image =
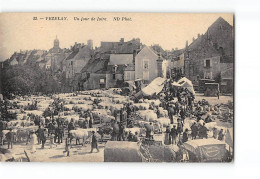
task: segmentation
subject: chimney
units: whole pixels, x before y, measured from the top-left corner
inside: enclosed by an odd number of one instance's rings
[[[185,48],[187,49],[188,47],[188,41],[187,39]]]
[[[200,37],[200,33],[198,33],[198,39]]]
[[[122,43],[124,43],[124,38],[121,38],[120,41]]]
[[[161,54],[159,54],[158,57],[157,61],[157,65],[158,77],[163,77],[163,71],[162,67],[163,59],[161,58]]]
[[[133,63],[135,66],[135,58],[137,54],[137,51],[135,49],[133,52]]]
[[[93,50],[93,40],[89,39],[87,42],[88,47],[92,50]]]
[[[194,36],[192,39],[193,43],[195,40]]]

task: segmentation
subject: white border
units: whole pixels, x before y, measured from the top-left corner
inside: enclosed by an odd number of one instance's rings
[[[259,9],[260,5],[260,1],[256,0],[174,0],[130,0],[126,1],[106,0],[68,0],[64,1],[44,0],[37,1],[33,0],[7,0],[9,1],[0,0],[0,12],[68,12],[235,12],[235,50],[236,54],[235,61],[235,114],[235,159],[234,163],[228,164],[152,164],[90,163],[35,163],[31,164],[19,163],[0,163],[0,178],[47,178],[120,178],[124,179],[129,178],[178,178],[222,178],[260,178],[259,164],[260,160],[259,130],[260,124],[257,113],[260,109],[259,107],[260,87],[258,83],[260,60],[258,56],[260,37],[260,13]]]

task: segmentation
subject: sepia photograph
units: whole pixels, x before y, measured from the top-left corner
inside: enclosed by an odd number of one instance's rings
[[[0,13],[0,162],[133,162],[156,163],[228,163],[234,161],[234,86],[235,58],[234,13],[95,13]]]

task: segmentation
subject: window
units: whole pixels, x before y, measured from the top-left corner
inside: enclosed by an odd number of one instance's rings
[[[212,72],[204,72],[204,79],[212,79]]]
[[[224,55],[224,52],[223,47],[219,47],[219,51],[222,56]]]
[[[105,79],[100,79],[100,84],[101,84],[105,83]]]
[[[210,68],[210,60],[206,60],[206,68]]]
[[[116,77],[116,74],[113,74],[113,78],[115,81]]]
[[[149,70],[149,59],[148,61],[147,59],[143,61],[143,69],[145,70]]]

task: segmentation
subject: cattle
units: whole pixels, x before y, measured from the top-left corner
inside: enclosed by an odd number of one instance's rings
[[[72,145],[72,140],[75,139],[76,139],[76,145],[80,144],[80,140],[82,139],[82,146],[85,146],[85,144],[88,138],[89,139],[91,137],[91,133],[92,131],[97,132],[97,128],[94,128],[84,129],[79,128],[75,130],[71,130],[69,133],[70,138],[70,142]]]

